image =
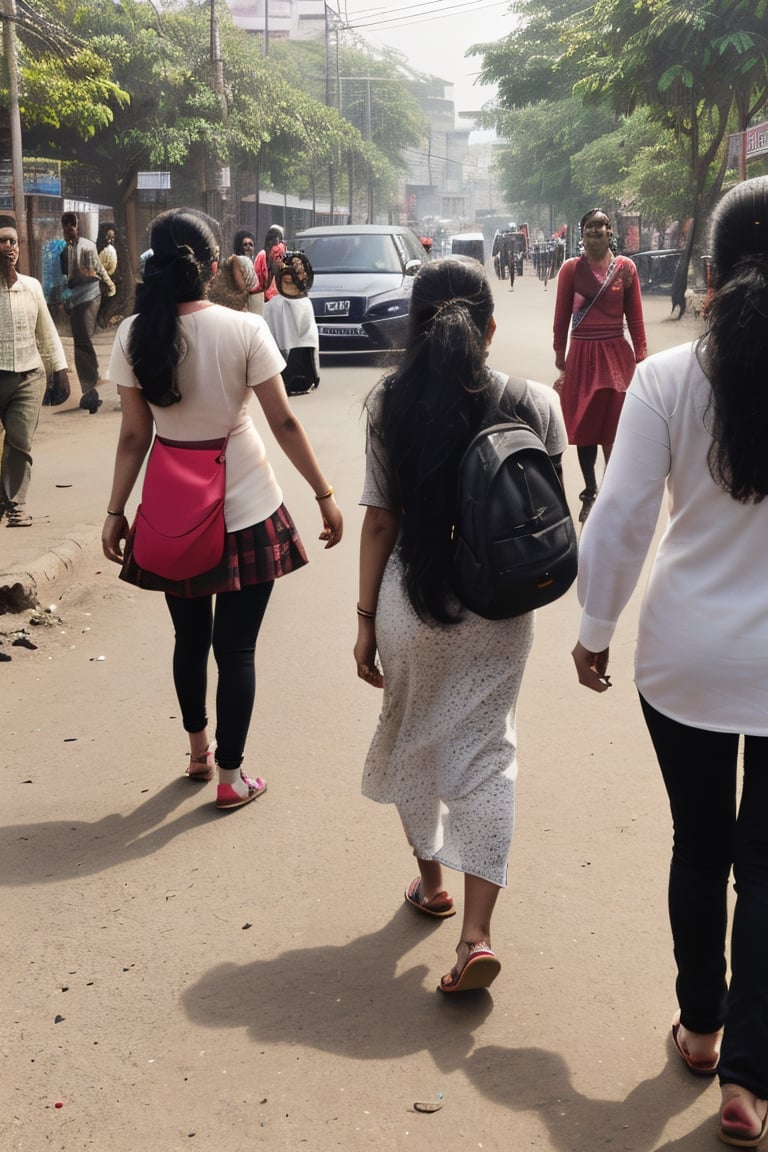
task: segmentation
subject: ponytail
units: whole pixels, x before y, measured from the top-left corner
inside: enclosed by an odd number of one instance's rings
[[[400,549],[404,565],[406,589],[415,611],[423,618],[431,617],[444,623],[455,623],[461,613],[453,598],[450,577],[451,529],[456,517],[456,486],[459,462],[467,444],[488,413],[492,402],[491,375],[486,366],[487,334],[493,311],[493,300],[482,265],[467,257],[455,257],[425,264],[415,277],[409,316],[408,345],[399,368],[382,383],[381,434],[386,447],[399,502],[403,510]]]
[[[181,209],[162,213],[153,223],[150,230],[152,253],[144,266],[143,281],[137,294],[137,313],[130,331],[128,351],[134,373],[148,402],[163,407],[179,402],[181,398],[176,381],[176,369],[183,353],[183,342],[177,304],[203,299],[212,273],[212,264],[218,257],[215,222],[197,210]]]

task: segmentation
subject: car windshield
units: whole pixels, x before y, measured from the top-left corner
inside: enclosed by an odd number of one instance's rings
[[[342,272],[357,273],[381,272],[402,274],[402,268],[397,251],[390,235],[362,234],[303,236],[301,243],[315,274]]]

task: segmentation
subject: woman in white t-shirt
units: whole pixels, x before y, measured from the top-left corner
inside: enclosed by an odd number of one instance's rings
[[[241,769],[255,692],[254,652],[257,636],[275,580],[306,563],[306,556],[247,406],[255,393],[271,431],[292,464],[314,490],[322,519],[321,539],[331,548],[342,538],[342,516],[305,433],[289,405],[280,373],[285,364],[262,318],[211,304],[204,296],[219,257],[214,222],[196,210],[178,209],[161,214],[151,226],[151,250],[137,302],[137,314],[123,322],[116,335],[109,375],[119,388],[122,416],[112,488],[101,539],[106,557],[122,566],[121,578],[137,586],[164,591],[175,630],[174,681],[190,746],[189,778],[207,782],[218,765],[217,808],[238,807],[264,793],[264,780],[247,776]],[[225,515],[227,534],[223,559],[213,570],[184,581],[167,581],[140,568],[132,554],[132,541],[124,510],[152,441],[153,424],[161,437],[177,441],[207,441],[227,437]],[[206,675],[211,645],[218,667],[215,752],[207,730]]]
[[[666,493],[670,519],[657,550],[641,610],[634,677],[669,798],[675,828],[669,885],[669,908],[677,970],[678,1009],[672,1021],[672,1041],[691,1073],[719,1077],[721,1086],[720,1139],[729,1144],[752,1148],[768,1133],[768,559],[768,388],[768,176],[737,184],[719,203],[712,225],[713,295],[707,309],[707,330],[701,341],[652,356],[639,366],[626,398],[604,483],[580,541],[579,595],[584,611],[574,656],[580,683],[598,692],[606,691],[609,647],[616,623],[638,580]],[[726,961],[729,878],[733,869],[737,894],[731,933],[729,980]],[[743,737],[743,781],[739,800],[739,738]]]

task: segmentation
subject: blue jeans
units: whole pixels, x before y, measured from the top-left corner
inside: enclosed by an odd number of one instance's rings
[[[694,1032],[711,1033],[724,1026],[719,1072],[720,1082],[739,1084],[762,1099],[768,1098],[768,737],[745,736],[741,798],[737,808],[737,778],[739,735],[696,729],[667,718],[641,698],[641,703],[670,801],[674,831],[669,883],[669,911],[678,973],[676,987],[683,1025]],[[731,977],[726,978],[727,896],[731,868],[737,893],[731,932]]]

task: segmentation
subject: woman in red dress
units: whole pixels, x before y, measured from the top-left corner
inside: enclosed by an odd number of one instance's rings
[[[579,521],[585,523],[597,494],[596,464],[598,444],[608,462],[625,393],[638,364],[647,354],[640,285],[634,264],[627,258],[613,255],[611,248],[612,233],[610,220],[605,212],[595,208],[584,215],[580,223],[584,253],[563,263],[558,276],[554,328],[555,363],[560,374],[554,386],[560,395],[569,442],[576,446],[585,486],[580,495],[582,506]],[[625,317],[632,344],[623,336]],[[570,347],[565,355],[570,330]]]

